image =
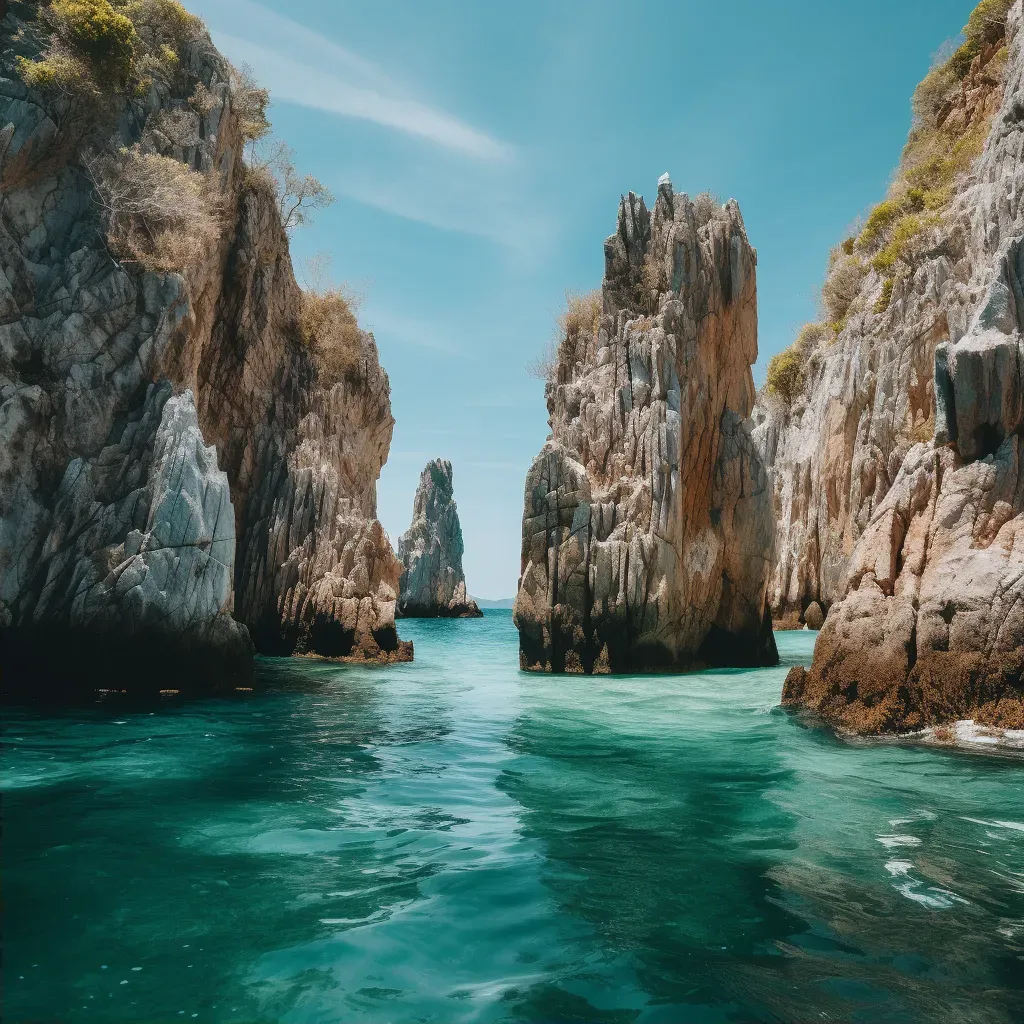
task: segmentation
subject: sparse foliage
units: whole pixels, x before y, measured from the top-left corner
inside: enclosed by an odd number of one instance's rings
[[[180,161],[150,153],[142,153],[137,146],[112,155],[87,159],[86,167],[105,215],[109,246],[120,258],[136,262],[146,270],[183,271],[205,256],[217,241],[220,230],[221,200],[215,183],[205,175],[192,170]]]
[[[295,170],[293,150],[278,140],[263,153],[255,151],[249,163],[250,173],[266,187],[271,188],[276,195],[283,228],[289,232],[308,223],[313,211],[325,208],[334,202],[334,197],[324,185],[311,175],[301,175]]]
[[[362,332],[358,325],[356,314],[360,300],[350,289],[331,284],[329,278],[329,257],[324,253],[307,261],[304,277],[306,286],[302,294],[300,329],[302,340],[314,355],[320,383],[327,388],[345,379],[351,379],[358,370],[363,345]]]
[[[826,319],[833,327],[837,334],[841,331],[859,294],[867,269],[861,259],[854,255],[846,255],[842,248],[832,262],[822,290],[822,303]]]
[[[159,111],[147,124],[147,130],[159,134],[158,138],[170,145],[184,149],[195,146],[200,142],[199,120],[194,112],[180,108]]]
[[[238,118],[242,137],[246,142],[255,143],[265,138],[272,129],[266,111],[270,101],[269,91],[258,86],[255,81],[250,68],[244,64],[239,68],[231,67],[231,106]]]
[[[582,347],[597,334],[603,303],[600,289],[584,293],[566,291],[565,304],[556,321],[556,335],[547,345],[543,354],[526,368],[531,376],[549,381],[555,381],[560,363],[571,367],[583,354]]]
[[[693,201],[695,216],[698,225],[708,224],[721,210],[721,203],[719,197],[708,191],[697,194]]]
[[[983,148],[989,127],[987,119],[965,124],[961,116],[951,116],[961,80],[967,75],[976,56],[987,60],[986,75],[1004,74],[1000,50],[993,51],[1003,37],[1011,0],[981,0],[963,30],[964,42],[950,53],[949,46],[939,53],[931,70],[916,91],[913,102],[914,123],[902,156],[900,167],[885,200],[874,206],[854,246],[887,281],[887,289],[874,309],[883,313],[891,293],[891,283],[897,273],[911,270],[925,248],[931,229],[941,222],[943,212],[954,197],[956,180],[969,170]]]

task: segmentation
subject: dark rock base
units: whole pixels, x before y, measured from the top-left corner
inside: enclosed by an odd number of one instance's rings
[[[174,636],[153,631],[127,637],[106,633],[55,626],[9,627],[0,632],[0,697],[4,702],[63,703],[94,699],[98,691],[114,691],[139,696],[158,696],[162,690],[190,694],[226,693],[251,684],[253,673],[253,647],[244,628],[229,620],[222,624],[214,623],[201,638]]]
[[[457,605],[449,607],[425,606],[410,605],[402,608],[397,612],[396,617],[401,618],[476,618],[483,617],[483,613],[474,602],[466,605]]]
[[[756,635],[738,635],[713,627],[697,652],[679,655],[662,645],[637,643],[631,640],[624,629],[587,630],[571,625],[548,627],[520,620],[515,623],[520,631],[520,667],[523,671],[577,674],[614,674],[675,673],[716,668],[751,668],[777,665],[779,660],[770,614],[766,612],[761,628]]]

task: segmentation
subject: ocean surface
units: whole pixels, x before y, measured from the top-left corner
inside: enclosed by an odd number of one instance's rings
[[[847,745],[776,707],[787,666],[810,660],[814,634],[778,634],[783,664],[778,669],[638,677],[543,677],[519,673],[515,630],[507,611],[491,611],[483,620],[402,622],[401,633],[416,643],[416,662],[381,670],[294,659],[261,661],[257,690],[234,698],[140,706],[111,702],[59,712],[7,708],[3,722],[3,1021],[200,1022],[465,1022],[1024,1021],[1024,760],[888,745]]]

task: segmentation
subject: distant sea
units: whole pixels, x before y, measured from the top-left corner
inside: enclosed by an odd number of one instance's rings
[[[1021,761],[883,744],[849,745],[804,724],[776,706],[788,666],[809,663],[814,633],[779,633],[779,668],[646,677],[546,677],[518,672],[516,634],[508,611],[488,611],[481,620],[402,620],[399,630],[416,643],[416,661],[380,670],[305,660],[260,660],[258,689],[233,699],[96,706],[61,712],[9,709],[3,719],[3,1019],[7,1022],[615,1022],[1007,1022],[1024,1020],[1024,776]]]

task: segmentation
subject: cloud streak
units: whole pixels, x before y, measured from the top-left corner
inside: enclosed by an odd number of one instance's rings
[[[479,160],[495,162],[506,159],[512,154],[509,146],[448,113],[421,101],[385,74],[378,66],[308,29],[249,0],[200,0],[194,5],[204,17],[217,44],[237,62],[252,64],[274,98],[314,109],[371,122]],[[245,34],[237,34],[240,25],[246,28]]]

